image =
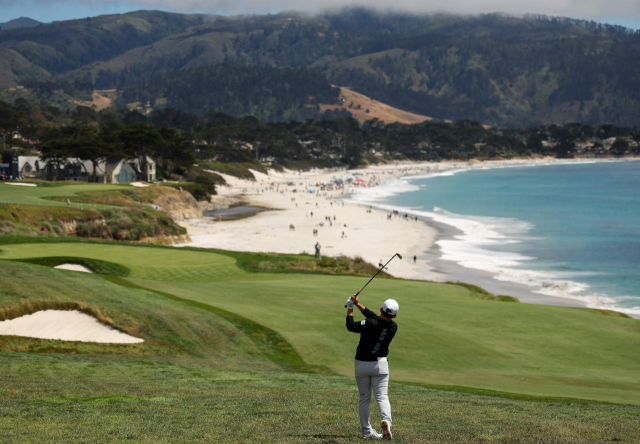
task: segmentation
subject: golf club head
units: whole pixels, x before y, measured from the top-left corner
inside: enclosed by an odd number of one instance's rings
[[[402,261],[402,256],[398,253],[396,253],[396,257],[397,255]]]

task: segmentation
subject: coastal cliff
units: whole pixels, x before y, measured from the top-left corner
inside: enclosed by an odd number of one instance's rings
[[[184,191],[177,194],[168,194],[161,196],[153,201],[154,205],[158,206],[158,209],[165,212],[176,222],[188,219],[199,219],[203,217],[203,211],[194,197],[188,192]]]

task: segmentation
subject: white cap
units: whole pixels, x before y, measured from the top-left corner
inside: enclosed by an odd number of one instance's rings
[[[382,311],[383,311],[385,315],[392,316],[397,315],[397,314],[399,310],[399,304],[393,299],[388,299],[383,303],[382,307]]]

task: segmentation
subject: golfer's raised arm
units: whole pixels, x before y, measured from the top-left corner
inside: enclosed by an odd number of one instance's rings
[[[355,304],[358,308],[367,319],[377,318],[377,316],[375,313],[368,309],[363,305],[359,303],[358,297],[359,296],[355,295],[351,298],[354,302],[354,306]]]
[[[363,324],[360,322],[355,323],[353,315],[353,308],[351,307],[347,309],[346,326],[347,330],[351,332],[357,333],[361,333],[363,329]],[[366,308],[360,304],[356,295],[354,295],[350,298],[354,305],[357,305],[361,311]]]
[[[354,305],[356,305],[361,312],[366,309],[366,307],[359,303],[358,295],[356,294],[355,294],[350,298]]]

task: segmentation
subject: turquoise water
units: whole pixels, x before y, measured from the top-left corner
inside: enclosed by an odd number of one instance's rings
[[[580,300],[593,307],[618,309],[634,315],[640,314],[640,161],[627,162],[600,162],[576,164],[465,170],[420,178],[405,179],[389,183],[379,189],[377,195],[369,194],[368,201],[384,206],[423,215],[458,228],[462,234],[438,242],[444,259],[452,260],[466,267],[495,273],[495,279],[524,284],[538,293]]]

